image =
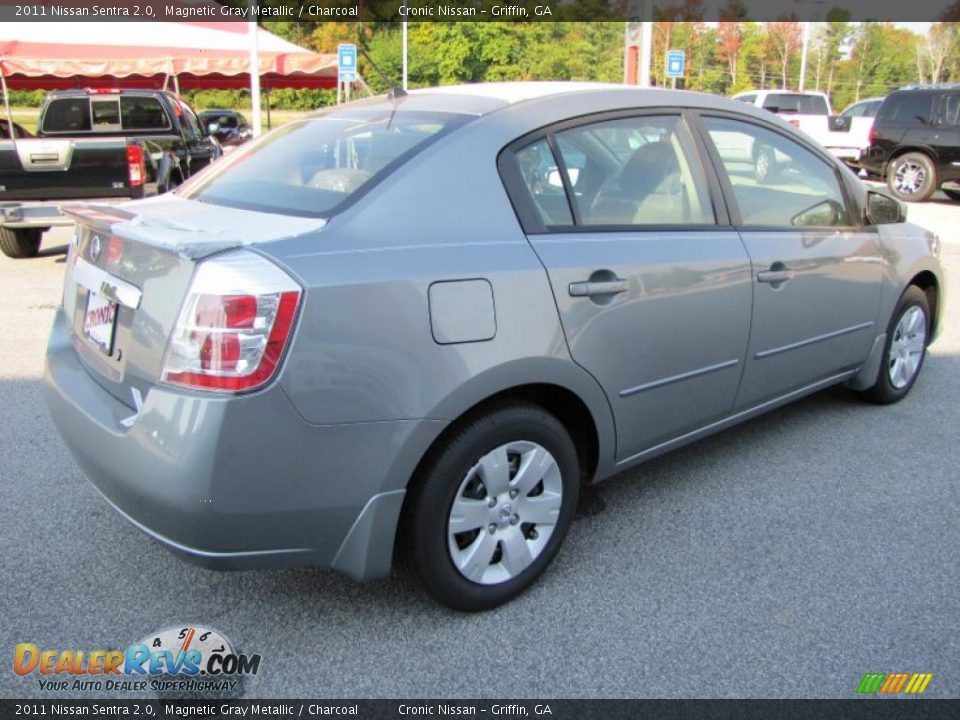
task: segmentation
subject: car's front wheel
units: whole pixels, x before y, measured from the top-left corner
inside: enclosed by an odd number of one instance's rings
[[[579,461],[573,442],[562,424],[542,407],[524,402],[510,402],[497,405],[463,422],[428,461],[412,484],[403,521],[403,540],[406,560],[426,591],[437,601],[456,610],[476,611],[490,609],[508,601],[528,588],[550,563],[563,541],[575,513],[579,486]]]
[[[896,403],[907,395],[918,377],[924,361],[931,326],[929,302],[925,294],[919,287],[912,285],[902,295],[888,327],[881,365],[876,382],[873,386],[862,393],[867,399],[880,404]]]
[[[902,155],[894,159],[889,166],[887,176],[887,184],[892,194],[902,201],[923,201],[929,198],[938,186],[936,169],[930,158],[923,153],[915,152]]]

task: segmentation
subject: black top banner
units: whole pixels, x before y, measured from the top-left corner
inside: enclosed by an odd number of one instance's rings
[[[252,5],[245,0],[46,0],[16,2],[0,0],[0,21],[10,22],[27,21],[238,21],[383,22],[417,21],[424,22],[490,21],[496,22],[607,21],[765,21],[788,20],[811,21],[874,21],[923,22],[960,20],[960,0],[917,0],[907,3],[890,0],[258,0]]]
[[[146,701],[76,700],[0,700],[0,718],[128,717],[167,719],[184,718],[360,718],[368,720],[477,717],[504,720],[527,718],[547,720],[772,720],[783,718],[794,720],[947,720],[960,717],[960,700],[578,700],[503,701],[441,700],[248,700],[208,701],[173,699]]]

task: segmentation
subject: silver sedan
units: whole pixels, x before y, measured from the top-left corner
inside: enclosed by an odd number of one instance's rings
[[[76,207],[77,233],[69,252],[63,301],[49,340],[45,389],[53,417],[75,459],[109,503],[149,535],[192,561],[219,568],[290,565],[329,566],[361,580],[385,576],[398,549],[432,597],[454,608],[477,611],[501,604],[526,589],[556,556],[575,514],[580,487],[823,388],[843,384],[875,403],[897,403],[915,384],[945,303],[937,237],[906,222],[900,203],[866,188],[828,153],[770,113],[708,95],[601,85],[532,83],[453,87],[394,94],[326,110],[283,127],[244,147],[170,194],[115,207]]]

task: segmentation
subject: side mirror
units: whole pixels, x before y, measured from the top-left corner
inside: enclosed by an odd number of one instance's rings
[[[207,126],[207,134],[212,135],[218,132],[220,128],[218,123],[214,122],[210,122]]]
[[[897,200],[880,192],[868,191],[865,213],[869,225],[875,225],[901,223],[906,221],[906,207]]]

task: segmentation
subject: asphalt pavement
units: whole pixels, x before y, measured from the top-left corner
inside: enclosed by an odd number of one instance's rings
[[[894,407],[868,406],[843,388],[824,392],[646,464],[598,487],[606,509],[576,521],[556,562],[531,591],[502,609],[479,615],[457,614],[430,603],[402,571],[383,581],[361,586],[330,571],[311,569],[217,573],[186,564],[151,541],[111,510],[81,474],[56,434],[43,401],[40,382],[46,335],[60,297],[66,229],[47,233],[42,257],[22,262],[0,257],[0,544],[0,654],[0,697],[68,697],[42,692],[35,676],[19,678],[10,669],[14,644],[32,642],[44,649],[109,649],[125,647],[159,628],[194,623],[219,629],[243,651],[262,654],[261,672],[243,688],[247,697],[469,697],[493,699],[555,697],[852,697],[865,672],[933,672],[926,697],[960,697],[960,300],[960,205],[941,200],[910,207],[910,220],[941,233],[951,296],[943,329],[909,398]]]

